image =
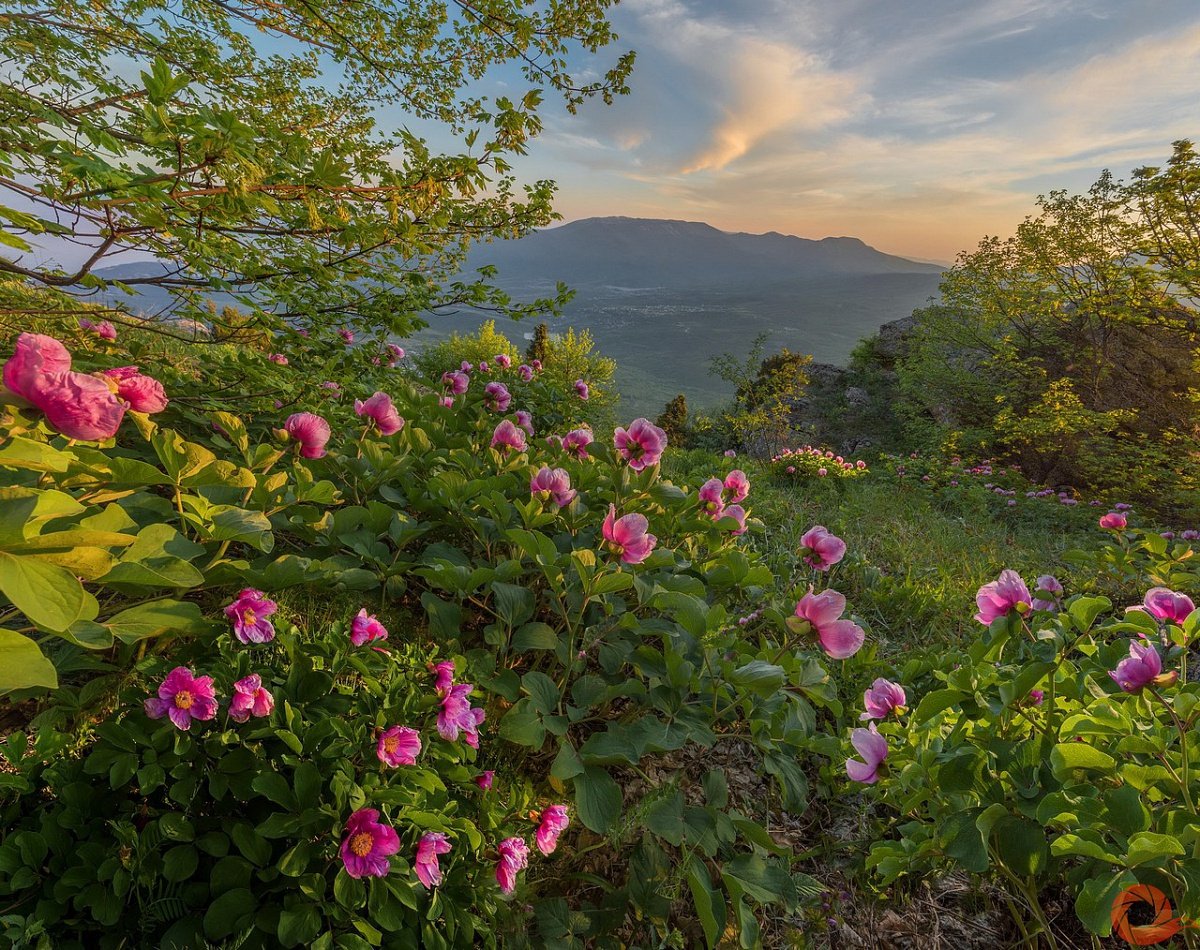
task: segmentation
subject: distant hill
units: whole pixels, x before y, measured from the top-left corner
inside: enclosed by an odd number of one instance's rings
[[[682,391],[694,406],[710,406],[730,395],[724,383],[708,375],[709,359],[722,352],[746,353],[755,335],[770,333],[768,348],[812,353],[818,361],[843,364],[856,343],[889,322],[906,316],[936,295],[942,266],[886,254],[851,236],[812,240],[777,233],[755,234],[724,232],[704,223],[622,217],[583,219],[516,239],[477,246],[469,256],[468,271],[488,264],[498,267],[498,283],[519,301],[549,294],[560,279],[577,290],[575,298],[551,329],[589,328],[603,353],[616,358],[625,413],[656,414],[668,399]],[[490,315],[467,310],[431,317],[432,325],[406,344],[412,349],[427,341],[474,329]],[[139,297],[112,296],[152,314],[170,305],[169,295],[155,287],[139,287]],[[161,271],[162,265],[145,261],[96,270],[101,277],[117,280]],[[525,323],[499,326],[519,346],[534,327]],[[231,296],[213,295],[218,304],[233,302]]]

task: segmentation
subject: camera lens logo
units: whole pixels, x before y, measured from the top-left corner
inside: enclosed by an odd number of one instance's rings
[[[1175,915],[1170,901],[1162,890],[1152,885],[1137,884],[1122,891],[1113,903],[1111,914],[1114,935],[1134,946],[1152,946],[1169,940],[1181,930],[1183,925]]]

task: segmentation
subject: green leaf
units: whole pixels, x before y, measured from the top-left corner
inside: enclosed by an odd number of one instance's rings
[[[1050,760],[1054,776],[1061,781],[1070,778],[1074,769],[1087,769],[1107,772],[1115,769],[1116,761],[1106,753],[1083,742],[1068,742],[1057,744],[1051,753]]]
[[[522,687],[529,695],[533,706],[544,714],[550,714],[556,710],[560,697],[558,687],[550,677],[539,671],[531,671],[522,676]]]
[[[208,511],[212,523],[207,536],[218,541],[233,541],[247,544],[265,553],[270,552],[274,546],[274,538],[269,520],[263,512],[248,510],[230,506],[217,506]]]
[[[782,686],[785,680],[785,673],[782,667],[768,663],[762,660],[752,660],[735,670],[730,677],[732,682],[763,697],[769,697],[778,691]]]
[[[540,622],[523,624],[513,635],[511,645],[512,649],[517,652],[525,652],[535,650],[552,650],[556,648],[559,642],[557,634],[550,625]]]
[[[594,595],[601,595],[626,590],[632,587],[634,583],[634,578],[632,574],[621,571],[605,574],[595,579],[590,589]]]
[[[277,936],[281,945],[288,948],[309,945],[320,931],[322,920],[318,909],[314,904],[305,903],[293,909],[283,911],[280,915],[277,931]]]
[[[163,877],[170,882],[179,882],[189,879],[195,872],[199,863],[199,857],[195,848],[189,844],[180,844],[168,850],[165,854],[163,860]]]
[[[1182,857],[1187,851],[1177,838],[1169,835],[1146,831],[1136,834],[1129,839],[1127,853],[1123,862],[1127,867],[1132,868],[1173,857]]]
[[[213,901],[204,916],[203,923],[205,935],[212,940],[219,940],[227,937],[248,925],[257,905],[254,896],[247,888],[235,888],[222,894]]]
[[[41,472],[60,473],[65,472],[74,458],[72,454],[60,450],[48,444],[16,436],[0,449],[0,466]]]
[[[0,591],[36,626],[47,631],[64,632],[77,620],[95,618],[99,608],[94,598],[86,592],[76,577],[65,569],[30,557],[21,557],[0,551]]]
[[[947,709],[960,705],[965,697],[961,691],[954,689],[943,689],[926,694],[921,700],[913,714],[912,725],[922,724]]]
[[[109,618],[104,624],[116,638],[126,643],[130,643],[168,633],[176,635],[194,635],[210,631],[215,625],[206,619],[198,606],[194,603],[169,599],[165,599],[141,604],[127,609]]]
[[[599,834],[606,834],[612,829],[621,814],[622,808],[622,794],[620,788],[607,771],[597,766],[588,766],[573,781],[575,789],[576,807],[580,819],[587,828]]]
[[[1136,877],[1130,872],[1126,870],[1090,879],[1086,881],[1076,897],[1075,906],[1077,915],[1089,932],[1102,936],[1108,936],[1112,929],[1111,913],[1114,902],[1122,890],[1137,883]]]
[[[537,711],[528,698],[522,698],[510,708],[501,721],[498,732],[501,737],[517,744],[539,749],[545,741],[546,730]]]
[[[715,889],[706,866],[698,856],[693,855],[688,864],[687,881],[700,922],[703,929],[707,946],[711,949],[716,947],[720,936],[725,928],[726,919],[724,895]]]
[[[230,836],[240,852],[255,865],[261,867],[265,866],[271,858],[271,845],[248,824],[240,823],[233,827]]]
[[[0,695],[14,690],[34,687],[57,688],[58,684],[56,669],[33,640],[15,631],[0,627]]]

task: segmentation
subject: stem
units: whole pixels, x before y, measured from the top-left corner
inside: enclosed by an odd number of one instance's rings
[[[1179,778],[1179,782],[1186,805],[1193,815],[1198,815],[1195,803],[1192,797],[1190,787],[1190,758],[1186,728],[1171,705],[1156,687],[1150,685],[1149,690],[1169,714],[1179,735],[1181,756],[1181,774]]]

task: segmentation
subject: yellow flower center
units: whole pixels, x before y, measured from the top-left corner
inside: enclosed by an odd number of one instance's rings
[[[359,857],[364,857],[370,853],[373,847],[373,838],[371,834],[367,832],[360,832],[352,837],[350,843],[350,849],[353,854]]]
[[[247,625],[253,626],[256,623],[257,619],[255,612],[251,609],[247,609],[243,611],[243,622]]]
[[[385,752],[390,755],[395,753],[397,751],[399,744],[399,739],[395,736],[390,736],[384,739],[383,746]]]
[[[181,690],[175,694],[173,701],[175,707],[181,709],[190,709],[194,702],[193,694],[189,691],[185,690]]]

